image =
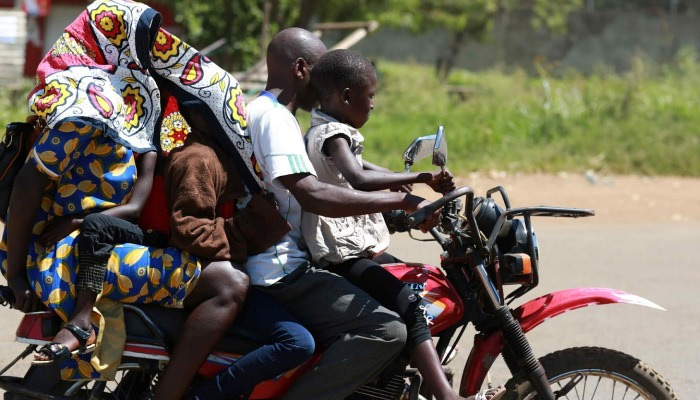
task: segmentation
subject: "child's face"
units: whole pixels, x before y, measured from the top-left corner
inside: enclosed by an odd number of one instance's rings
[[[374,108],[373,99],[376,87],[376,74],[373,73],[369,78],[368,82],[365,86],[358,88],[345,89],[343,92],[342,117],[342,121],[357,129],[361,128],[368,120],[371,111]]]

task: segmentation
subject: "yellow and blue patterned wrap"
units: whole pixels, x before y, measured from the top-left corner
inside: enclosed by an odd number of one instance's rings
[[[136,177],[136,170],[132,150],[115,142],[93,127],[75,120],[65,122],[57,128],[46,130],[35,143],[27,161],[51,178],[51,183],[46,187],[40,210],[35,220],[27,256],[27,273],[30,284],[44,303],[64,320],[68,320],[74,310],[76,298],[75,282],[78,265],[78,230],[46,249],[38,241],[46,223],[55,217],[97,212],[128,202]],[[158,249],[134,244],[116,245],[109,261],[104,283],[102,297],[125,303],[155,303],[170,307],[181,307],[184,299],[195,285],[202,268],[197,257],[175,248]],[[0,244],[0,270],[5,276],[7,259],[6,230]],[[87,378],[88,369],[84,366],[73,370]]]

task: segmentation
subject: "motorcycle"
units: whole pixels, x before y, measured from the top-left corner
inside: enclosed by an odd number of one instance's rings
[[[512,308],[510,304],[536,287],[539,282],[539,248],[531,217],[585,217],[595,215],[592,210],[543,206],[512,208],[505,188],[497,186],[478,198],[470,187],[460,187],[411,215],[398,211],[384,214],[391,232],[411,232],[436,210],[442,209],[439,224],[429,232],[441,248],[440,267],[414,263],[384,264],[386,269],[423,297],[421,307],[437,342],[436,347],[449,378],[453,377],[450,361],[467,326],[473,324],[477,332],[458,386],[460,395],[473,395],[483,386],[488,372],[497,357],[502,356],[512,376],[507,382],[504,399],[557,399],[588,392],[614,398],[615,394],[636,399],[677,399],[675,392],[664,378],[645,363],[634,357],[614,350],[597,347],[577,347],[557,351],[538,359],[533,353],[525,334],[551,318],[582,307],[621,303],[664,309],[647,299],[619,290],[603,288],[577,288],[550,293]],[[168,362],[169,351],[185,319],[184,312],[152,305],[123,304],[127,337],[117,378],[114,382],[94,381],[62,381],[58,365],[31,366],[23,377],[4,376],[7,370],[38,347],[50,341],[62,322],[51,312],[27,313],[17,329],[16,341],[29,345],[16,359],[0,371],[0,387],[6,391],[5,400],[32,399],[148,399]],[[360,387],[349,399],[419,400],[430,394],[421,393],[421,376],[401,357],[377,379]],[[211,377],[259,345],[255,337],[234,324],[216,349],[198,369],[199,380]],[[447,147],[444,131],[441,126],[437,133],[415,139],[403,155],[407,172],[417,160],[432,156],[434,165],[444,168],[447,160]],[[281,397],[292,384],[322,357],[322,349],[304,365],[257,386],[249,399],[273,399]],[[4,286],[0,291],[0,305],[11,304],[11,292]]]

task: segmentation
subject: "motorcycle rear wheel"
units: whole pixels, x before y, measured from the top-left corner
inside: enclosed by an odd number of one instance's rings
[[[619,399],[678,400],[678,397],[668,382],[662,376],[641,360],[618,351],[599,347],[580,347],[561,350],[547,355],[540,359],[554,392],[562,389],[575,378],[580,380],[568,393],[568,398],[587,399]],[[513,377],[506,384],[507,392],[503,400],[531,400],[537,397],[529,381],[523,377]]]

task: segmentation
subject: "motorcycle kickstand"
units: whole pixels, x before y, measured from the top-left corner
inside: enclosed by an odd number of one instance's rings
[[[1,370],[0,371],[0,375],[2,375],[19,361],[25,358],[30,354],[36,350],[37,346],[38,345],[32,344],[31,344],[26,347],[24,351],[19,355],[11,362]]]

